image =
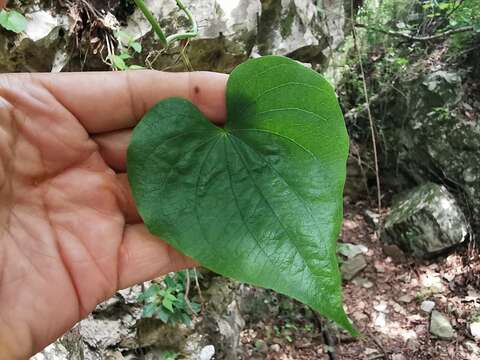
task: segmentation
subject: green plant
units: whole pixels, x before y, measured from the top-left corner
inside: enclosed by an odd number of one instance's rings
[[[142,316],[146,318],[156,318],[161,320],[165,323],[175,324],[180,322],[189,325],[193,315],[198,313],[200,309],[200,305],[187,299],[185,294],[187,289],[186,278],[187,271],[183,271],[170,274],[164,278],[162,286],[156,283],[152,284],[146,291],[139,295],[138,300],[144,301],[145,305],[143,309]]]
[[[6,9],[0,11],[0,26],[7,30],[12,31],[18,33],[25,31],[27,25],[27,21],[25,17],[17,11],[13,10],[4,10]]]
[[[126,70],[130,70],[143,69],[142,66],[132,64],[128,64],[127,60],[132,59],[135,53],[141,53],[142,49],[141,43],[137,41],[129,34],[121,30],[117,30],[115,34],[118,41],[118,46],[120,50],[119,54],[111,53],[107,56],[107,61],[109,61],[111,67],[115,70],[123,71]]]
[[[177,5],[181,11],[183,11],[188,18],[192,26],[190,31],[186,32],[182,32],[168,36],[165,35],[160,26],[157,20],[145,4],[143,0],[133,0],[137,6],[142,12],[151,25],[154,31],[157,35],[159,39],[162,46],[166,48],[172,43],[179,40],[184,40],[192,38],[198,36],[198,27],[194,17],[190,10],[185,6],[181,0],[176,0]]]
[[[195,106],[187,100],[172,97],[160,102],[148,112],[134,130],[128,152],[128,175],[137,208],[150,231],[213,271],[242,281],[269,288],[302,301],[340,324],[351,332],[355,332],[341,305],[341,279],[336,258],[336,241],[342,221],[342,197],[348,151],[348,138],[340,108],[333,89],[321,75],[288,58],[268,56],[251,60],[237,67],[230,76],[227,87],[228,120],[225,127],[218,127],[209,122]]]
[[[179,354],[175,352],[171,351],[164,351],[162,354],[162,360],[174,360],[178,359]]]

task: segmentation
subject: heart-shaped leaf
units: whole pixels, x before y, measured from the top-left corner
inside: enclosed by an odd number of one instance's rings
[[[348,149],[348,139],[342,115],[333,89],[323,77],[288,58],[269,56],[248,61],[235,69],[229,78],[227,90],[228,119],[224,129],[213,125],[187,99],[171,98],[160,102],[149,111],[135,129],[128,151],[128,176],[139,212],[149,230],[211,270],[241,281],[268,288],[300,300],[355,333],[342,308],[341,281],[336,258],[336,241],[342,221],[342,197]]]

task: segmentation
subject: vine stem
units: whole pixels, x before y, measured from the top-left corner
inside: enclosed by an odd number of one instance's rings
[[[160,41],[163,47],[167,47],[168,46],[168,42],[158,22],[145,4],[143,0],[134,0],[134,1],[136,5],[142,12],[151,25],[153,29],[159,38]]]
[[[189,32],[184,32],[171,35],[166,37],[160,26],[158,22],[152,13],[148,8],[143,0],[134,0],[135,4],[142,12],[151,25],[154,31],[157,35],[161,43],[164,48],[168,47],[172,42],[179,40],[189,39],[198,36],[198,26],[194,17],[192,13],[184,4],[181,0],[176,0],[177,6],[185,13],[188,18],[190,22],[192,27]]]
[[[195,37],[198,35],[198,26],[194,17],[191,11],[183,4],[182,0],[176,0],[177,6],[185,13],[188,18],[190,22],[192,27],[190,31],[188,32],[178,33],[167,37],[167,44],[169,44],[174,41],[188,39]]]

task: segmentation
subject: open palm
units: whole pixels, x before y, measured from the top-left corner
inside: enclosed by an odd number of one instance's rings
[[[126,152],[132,128],[145,111],[160,99],[171,96],[190,98],[212,121],[222,121],[225,113],[224,104],[225,76],[211,73],[175,74],[142,71],[126,73],[98,73],[47,75],[0,75],[0,354],[7,359],[22,359],[40,350],[59,336],[117,290],[168,272],[191,266],[193,262],[150,234],[141,222],[131,196],[126,175]]]

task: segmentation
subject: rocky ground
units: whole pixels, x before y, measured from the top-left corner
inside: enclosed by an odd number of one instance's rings
[[[297,307],[298,316],[291,314],[290,318],[277,317],[251,324],[242,331],[242,341],[246,358],[291,359],[390,359],[394,360],[411,359],[480,359],[478,324],[480,317],[480,289],[477,275],[480,269],[480,259],[476,250],[466,246],[451,254],[427,261],[420,261],[405,255],[400,249],[394,246],[384,246],[377,237],[372,219],[376,219],[362,201],[354,204],[346,203],[345,218],[341,239],[344,244],[353,244],[349,250],[343,250],[347,257],[342,256],[344,277],[350,278],[344,285],[345,306],[349,315],[363,335],[356,339],[331,327],[327,330],[329,334],[319,331],[319,325],[325,327],[325,323],[319,323],[315,317],[304,317]],[[280,336],[276,336],[276,328],[280,329]]]
[[[465,244],[453,252],[428,260],[419,260],[407,255],[394,245],[383,245],[376,233],[377,215],[363,202],[350,203],[347,198],[344,223],[339,248],[344,284],[344,301],[347,312],[361,333],[360,337],[354,338],[324,320],[302,304],[274,292],[239,284],[217,277],[204,281],[207,301],[206,311],[199,316],[190,330],[184,326],[166,327],[159,322],[141,320],[141,304],[135,299],[142,287],[125,290],[99,307],[95,313],[77,327],[80,337],[70,334],[62,341],[68,349],[82,347],[85,359],[162,359],[166,349],[172,349],[173,359],[321,359],[358,360],[389,359],[393,360],[414,359],[480,359],[480,283],[477,275],[480,271],[480,257],[472,244]],[[53,356],[53,350],[33,359],[63,359],[62,355]],[[215,349],[215,355],[207,352]]]

